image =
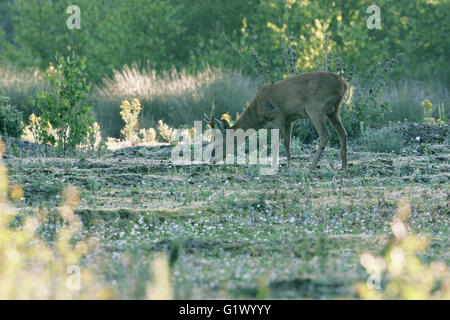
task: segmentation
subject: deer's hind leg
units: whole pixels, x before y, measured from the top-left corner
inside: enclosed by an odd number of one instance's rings
[[[330,134],[326,124],[325,114],[318,112],[308,112],[308,115],[311,120],[313,124],[315,129],[319,135],[320,141],[319,147],[314,157],[311,165],[309,170],[314,170],[317,166],[319,160],[330,138]]]
[[[347,143],[348,136],[346,131],[342,123],[339,111],[334,112],[334,113],[327,115],[331,123],[335,129],[338,135],[340,141],[341,147],[340,153],[342,162],[342,168],[343,170],[347,170],[348,165],[346,164],[348,163],[347,158],[348,158]]]

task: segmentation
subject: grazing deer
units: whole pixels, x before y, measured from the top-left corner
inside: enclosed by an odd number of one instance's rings
[[[310,118],[320,138],[320,145],[313,159],[310,169],[316,168],[321,155],[330,137],[329,131],[326,125],[326,116],[330,121],[338,135],[341,146],[342,169],[347,170],[347,134],[340,117],[340,107],[348,86],[345,80],[336,74],[328,72],[312,72],[291,77],[278,82],[264,85],[258,90],[257,95],[231,128],[226,121],[214,119],[214,107],[209,118],[205,113],[205,120],[213,128],[217,127],[223,132],[227,129],[241,129],[245,130],[252,129],[258,130],[264,128],[279,129],[282,137],[287,154],[288,165],[290,166],[291,160],[290,147],[292,128],[292,124],[295,120]]]

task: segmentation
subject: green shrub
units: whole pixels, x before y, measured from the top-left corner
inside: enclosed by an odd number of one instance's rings
[[[311,143],[316,139],[318,138],[318,135],[313,126],[311,121],[309,120],[300,120],[294,122],[292,132],[292,136],[295,137],[299,138],[303,143],[307,143],[307,144]],[[333,133],[332,129],[329,133]]]
[[[397,127],[389,126],[378,129],[372,128],[363,129],[362,135],[359,142],[363,150],[370,152],[390,153],[392,152],[398,154],[400,153],[404,145],[404,138],[399,128]]]
[[[357,72],[353,65],[349,68],[343,65],[342,59],[338,58],[335,60],[334,70],[346,79],[350,86],[347,93],[347,97],[342,106],[341,116],[349,136],[357,136],[360,131],[360,124],[363,123],[369,127],[375,127],[383,123],[385,115],[390,110],[390,106],[383,96],[383,91],[386,86],[388,78],[394,71],[403,58],[403,54],[399,53],[393,58],[378,62],[365,70]]]
[[[67,151],[74,151],[77,146],[84,141],[91,131],[92,126],[94,121],[92,108],[87,103],[87,97],[91,87],[87,82],[85,58],[81,58],[73,53],[66,57],[59,57],[58,61],[58,65],[55,71],[49,74],[49,80],[51,85],[56,93],[41,92],[37,97],[37,105],[41,120],[40,135],[43,142],[52,145],[57,146],[57,151],[62,151],[65,155]],[[56,138],[52,133],[52,129],[56,130]]]
[[[2,135],[14,137],[21,137],[23,130],[22,113],[15,107],[11,104],[9,98],[0,96],[0,134]]]

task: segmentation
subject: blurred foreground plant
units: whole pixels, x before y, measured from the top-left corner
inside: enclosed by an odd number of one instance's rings
[[[58,209],[65,222],[64,226],[57,235],[54,244],[50,246],[42,239],[36,235],[36,231],[44,217],[30,216],[26,217],[21,228],[11,229],[10,224],[15,217],[15,209],[8,199],[8,192],[12,200],[20,200],[23,196],[23,190],[18,185],[10,186],[6,168],[0,162],[0,299],[106,299],[112,297],[112,292],[99,281],[91,270],[80,266],[81,259],[94,243],[86,239],[73,243],[74,236],[81,231],[81,222],[79,217],[74,214],[73,209],[80,203],[80,197],[75,187],[69,186],[64,191],[62,204]],[[1,140],[0,158],[4,151],[4,143]]]
[[[377,276],[380,283],[383,273],[387,281],[386,285],[381,289],[381,282],[378,290],[372,283],[358,283],[355,287],[357,292],[362,299],[442,299],[446,300],[450,299],[450,274],[447,266],[444,262],[438,261],[432,262],[429,266],[423,265],[415,253],[424,252],[428,246],[428,240],[422,236],[416,236],[408,232],[408,226],[406,222],[411,213],[410,203],[405,200],[401,200],[399,206],[391,223],[391,227],[394,237],[389,243],[386,249],[383,257],[376,257],[367,251],[360,256],[360,262],[369,274]]]
[[[168,300],[173,299],[173,290],[170,279],[171,275],[169,261],[165,253],[158,253],[153,260],[151,264],[151,270],[153,274],[152,280],[147,286],[147,292],[146,290],[147,299],[152,300]]]

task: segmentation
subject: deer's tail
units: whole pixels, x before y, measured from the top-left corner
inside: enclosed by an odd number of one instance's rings
[[[341,88],[342,92],[341,90],[342,94],[341,92],[342,97],[344,97],[348,89],[349,85],[346,80],[342,78],[342,90]]]
[[[334,113],[340,114],[340,109],[346,93],[348,89],[349,86],[347,82],[342,78],[341,79],[341,90],[338,98],[334,106]]]

